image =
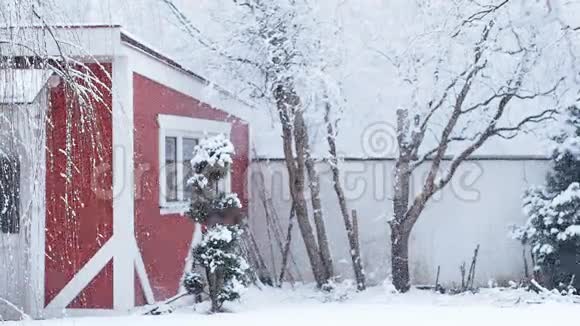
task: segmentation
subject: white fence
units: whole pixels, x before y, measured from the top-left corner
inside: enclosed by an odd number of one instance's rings
[[[435,284],[437,267],[441,266],[440,281],[447,286],[461,281],[459,267],[464,261],[469,265],[476,245],[481,245],[476,272],[476,285],[487,285],[489,281],[504,283],[510,280],[520,280],[524,275],[523,246],[509,237],[510,226],[523,223],[525,219],[521,207],[521,195],[530,184],[542,184],[550,161],[535,159],[503,159],[495,158],[467,161],[460,169],[449,186],[432,200],[412,233],[410,252],[411,277],[414,284]],[[393,160],[350,160],[342,164],[343,180],[350,208],[359,211],[361,249],[369,283],[378,284],[390,275],[390,249],[387,219],[392,213],[391,193]],[[280,251],[277,244],[270,245],[270,239],[275,239],[275,234],[268,231],[263,202],[263,188],[271,199],[285,236],[291,205],[284,162],[280,160],[254,162],[251,167],[250,208],[249,221],[269,268],[280,274]],[[324,214],[337,273],[346,278],[352,278],[352,272],[347,239],[328,168],[324,163],[319,163]],[[299,271],[292,267],[293,274],[302,274],[306,280],[312,280],[308,261],[298,227],[294,227],[292,251]],[[418,187],[422,181],[418,177],[415,183]],[[259,172],[263,174],[264,188]],[[427,174],[420,170],[419,175]]]

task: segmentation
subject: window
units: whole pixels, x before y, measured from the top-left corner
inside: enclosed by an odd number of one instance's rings
[[[187,199],[192,198],[193,194],[193,189],[191,185],[189,185],[187,181],[193,176],[193,170],[190,162],[193,157],[193,151],[195,147],[199,142],[199,139],[187,138],[183,138],[182,144],[183,152],[183,174],[184,178],[183,179],[184,199],[189,200]]]
[[[193,157],[193,150],[198,143],[198,139],[181,135],[182,136],[165,136],[164,144],[165,148],[164,170],[165,172],[165,199],[166,203],[184,202],[191,198],[192,194],[192,188],[188,185],[187,181],[192,177],[193,173],[190,162]]]
[[[20,165],[17,159],[1,155],[0,153],[0,232],[14,234],[19,232],[20,226]]]
[[[159,124],[160,176],[159,184],[160,188],[159,200],[162,214],[173,214],[188,211],[190,199],[193,195],[193,189],[187,182],[193,174],[190,162],[193,157],[193,151],[200,139],[219,134],[225,134],[229,136],[231,127],[229,123],[167,115],[159,115],[158,120]],[[224,191],[229,190],[229,181],[227,180],[221,185]]]
[[[178,137],[165,137],[165,175],[166,191],[165,196],[167,202],[173,202],[178,201],[178,191],[177,187],[178,173],[177,164],[178,160],[177,153],[177,145]]]

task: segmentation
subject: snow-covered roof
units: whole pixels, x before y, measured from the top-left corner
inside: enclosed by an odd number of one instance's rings
[[[36,69],[6,69],[4,70],[0,70],[0,104],[26,104],[33,103],[47,82],[51,75],[51,71]]]

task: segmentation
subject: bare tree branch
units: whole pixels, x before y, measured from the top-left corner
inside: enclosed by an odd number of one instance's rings
[[[182,25],[185,31],[186,32],[199,43],[206,48],[231,61],[250,65],[256,67],[254,68],[262,69],[262,66],[258,63],[247,58],[238,57],[228,53],[220,49],[212,42],[204,38],[202,32],[190,21],[188,17],[184,15],[182,11],[170,0],[159,0],[167,5],[170,9],[174,15],[179,21]],[[240,3],[240,5],[245,5],[249,6],[249,3]]]
[[[422,155],[420,159],[416,160],[411,166],[411,170],[413,170],[417,168],[427,161],[431,159],[433,159],[433,154],[437,152],[439,145],[426,152]],[[470,137],[452,137],[448,139],[447,143],[448,145],[453,142],[459,142],[463,141],[474,140],[475,139],[477,135]]]
[[[497,11],[506,5],[511,1],[509,0],[505,0],[503,1],[497,5],[491,5],[483,6],[486,8],[473,14],[463,21],[460,25],[460,26],[456,32],[453,36],[454,36],[458,35],[461,31],[461,27],[463,27],[468,24],[470,24],[476,21],[480,21],[484,19],[491,14],[495,13]]]
[[[514,126],[510,127],[495,128],[494,131],[495,135],[505,139],[510,139],[515,137],[518,133],[514,133],[510,135],[505,135],[502,133],[521,131],[524,126],[531,123],[538,123],[549,120],[553,119],[553,115],[554,115],[558,112],[553,109],[547,109],[538,114],[526,117]]]
[[[458,95],[451,115],[444,129],[440,138],[440,144],[434,153],[433,159],[426,179],[422,190],[413,201],[411,205],[404,216],[405,228],[410,230],[418,218],[426,203],[432,196],[436,190],[435,181],[440,168],[441,163],[446,153],[450,140],[451,135],[462,113],[463,105],[471,89],[473,79],[477,76],[479,72],[485,68],[487,62],[480,63],[483,52],[483,47],[489,36],[491,28],[494,26],[492,21],[483,30],[481,39],[476,45],[474,51],[474,61],[473,68],[466,77],[463,87]]]

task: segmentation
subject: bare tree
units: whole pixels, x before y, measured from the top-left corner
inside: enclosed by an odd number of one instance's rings
[[[308,131],[303,118],[303,112],[298,109],[300,101],[292,88],[292,83],[288,80],[277,85],[274,91],[274,96],[282,124],[284,149],[284,154],[288,172],[290,191],[298,223],[306,248],[316,282],[320,286],[326,283],[332,275],[332,262],[328,248],[328,242],[325,232],[321,209],[318,205],[318,211],[315,215],[315,224],[317,228],[318,242],[314,235],[309,219],[307,203],[305,197],[305,176],[307,160],[312,160],[309,156]],[[317,192],[312,194],[313,202],[316,201],[319,205],[319,189],[313,189]],[[309,170],[309,176],[316,175],[312,165]],[[316,180],[311,180],[310,185],[318,184],[317,176]]]
[[[529,126],[548,120],[556,113],[557,103],[543,109],[532,108],[517,111],[518,118],[513,118],[515,110],[524,106],[537,104],[534,99],[554,97],[562,87],[565,75],[544,75],[539,83],[533,74],[545,57],[545,48],[540,51],[543,30],[536,31],[529,21],[519,28],[514,26],[505,12],[510,5],[509,1],[491,1],[487,4],[477,4],[458,9],[459,12],[467,12],[454,27],[444,32],[450,44],[459,43],[466,48],[466,62],[459,71],[454,64],[462,60],[452,61],[447,57],[451,51],[445,51],[443,56],[429,54],[428,58],[411,55],[407,61],[400,57],[393,57],[381,52],[381,56],[388,59],[412,88],[419,84],[419,71],[427,66],[429,62],[436,62],[433,69],[434,83],[443,87],[433,97],[425,99],[418,96],[424,89],[412,91],[414,105],[396,109],[396,139],[398,147],[394,171],[393,196],[393,216],[389,222],[391,233],[391,258],[393,282],[398,291],[406,292],[410,286],[409,259],[409,239],[414,227],[419,220],[432,197],[447,186],[462,164],[484,145],[494,138],[511,139],[528,130]],[[426,178],[419,174],[418,167],[426,167]],[[419,179],[422,183],[417,190],[411,188]],[[535,31],[533,35],[522,33],[522,29]],[[497,74],[498,66],[507,74]]]
[[[250,96],[273,108],[279,119],[282,134],[284,158],[288,172],[288,182],[297,221],[316,282],[320,287],[335,275],[320,196],[320,183],[310,145],[310,131],[304,114],[311,106],[305,99],[305,78],[312,70],[314,61],[312,53],[317,51],[318,40],[314,37],[315,23],[307,19],[310,7],[308,1],[303,2],[287,1],[276,2],[260,0],[238,1],[225,0],[213,3],[215,10],[210,10],[229,22],[231,27],[212,41],[197,27],[169,0],[160,0],[164,3],[168,4],[190,36],[213,56],[218,58],[213,75],[219,75],[227,71],[228,79],[232,79],[232,75],[240,80],[244,90],[250,90]],[[313,210],[312,214],[313,226],[311,221],[306,193],[307,187],[310,192],[310,204]]]

